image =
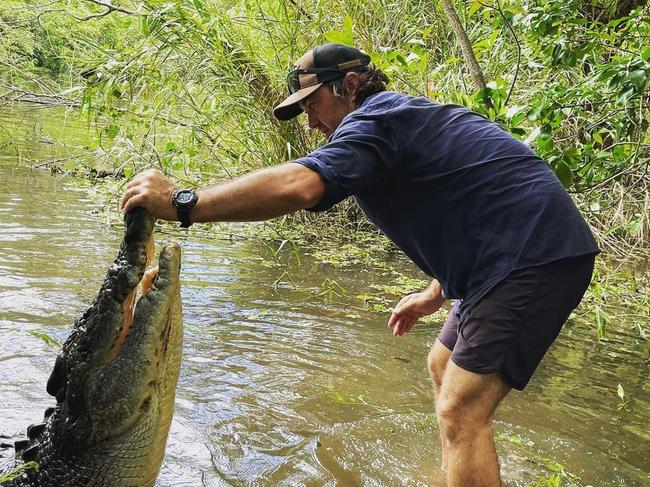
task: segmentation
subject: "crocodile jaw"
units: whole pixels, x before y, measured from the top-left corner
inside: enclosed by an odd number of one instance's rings
[[[144,273],[151,254],[153,219],[144,210],[136,209],[127,216],[127,229],[120,253],[110,269],[98,296],[83,316],[77,321],[58,358],[48,384],[48,391],[57,398],[57,405],[42,436],[46,435],[50,455],[70,458],[70,469],[79,468],[100,477],[107,474],[107,485],[153,485],[161,464],[173,413],[175,390],[180,367],[182,343],[182,316],[179,279],[180,265],[180,249],[177,244],[167,244],[160,253],[158,269]],[[142,278],[150,282],[137,289]],[[48,458],[38,458],[42,462],[48,463]],[[96,485],[104,485],[98,477]]]

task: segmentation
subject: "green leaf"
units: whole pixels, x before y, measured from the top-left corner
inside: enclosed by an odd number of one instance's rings
[[[143,15],[141,18],[141,30],[144,37],[147,37],[150,33],[149,21],[148,17]]]
[[[478,1],[474,1],[470,6],[467,11],[467,18],[469,18],[481,8],[482,4]]]
[[[0,483],[4,483],[15,479],[21,476],[25,471],[32,470],[38,472],[40,467],[38,463],[33,461],[31,461],[22,464],[4,474],[0,475]]]
[[[595,315],[595,320],[597,328],[597,336],[599,340],[605,338],[606,330],[606,319],[605,315],[600,306],[596,306],[594,311]]]
[[[573,174],[569,166],[564,161],[560,161],[556,166],[555,171],[560,181],[565,188],[570,188],[572,184],[573,180]]]
[[[353,44],[353,23],[352,19],[349,15],[344,18],[343,23],[343,27],[341,31],[332,30],[328,32],[324,35],[327,40],[331,42],[338,43],[350,46],[354,45]]]
[[[111,141],[116,137],[120,130],[119,126],[115,124],[112,124],[105,127],[104,131],[108,137],[109,141]]]
[[[511,122],[512,127],[517,126],[525,119],[526,119],[527,113],[522,111],[512,117]]]
[[[650,60],[650,47],[647,47],[641,54],[641,56],[644,61],[646,61]]]
[[[35,330],[29,330],[28,333],[44,341],[46,344],[55,346],[60,348],[62,346],[60,342],[55,338],[54,338],[47,334],[41,331]]]
[[[617,394],[619,398],[623,401],[624,401],[625,395],[624,389],[620,383],[617,386]]]
[[[622,105],[626,104],[629,99],[635,94],[635,90],[632,86],[626,90],[622,91],[617,98],[617,103]]]
[[[644,90],[646,82],[646,73],[644,69],[639,69],[630,73],[628,78],[631,84],[635,87],[637,92],[640,92]]]

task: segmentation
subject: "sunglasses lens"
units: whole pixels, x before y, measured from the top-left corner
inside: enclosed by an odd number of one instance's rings
[[[300,86],[298,70],[293,70],[288,74],[287,81],[288,90],[291,95],[300,89]]]

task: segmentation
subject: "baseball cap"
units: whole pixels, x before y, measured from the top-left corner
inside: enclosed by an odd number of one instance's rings
[[[314,92],[326,82],[342,78],[350,71],[366,71],[371,58],[357,49],[352,47],[334,43],[328,43],[314,48],[301,57],[289,73],[287,79],[287,84],[289,96],[273,109],[274,116],[280,120],[290,120],[302,112],[298,104],[302,100]]]

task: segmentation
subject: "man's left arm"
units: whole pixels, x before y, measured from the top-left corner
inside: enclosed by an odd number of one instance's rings
[[[393,331],[393,336],[401,336],[408,332],[420,317],[431,314],[438,310],[444,304],[445,300],[442,294],[442,288],[438,280],[433,279],[430,285],[423,291],[408,295],[401,299],[389,318],[388,325]]]

